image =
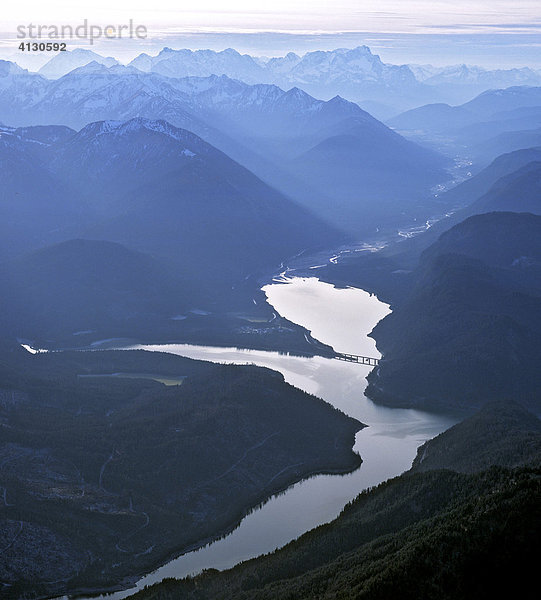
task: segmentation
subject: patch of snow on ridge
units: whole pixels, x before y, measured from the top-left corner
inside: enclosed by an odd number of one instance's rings
[[[108,134],[123,135],[130,132],[144,130],[153,131],[164,134],[178,141],[185,141],[189,139],[197,140],[197,136],[188,131],[174,127],[166,121],[162,120],[154,120],[141,117],[137,117],[126,121],[114,120],[108,120],[92,123],[81,129],[80,134],[85,135],[98,136]]]
[[[196,138],[195,134],[182,129],[177,128],[173,126],[165,120],[155,120],[138,117],[123,123],[118,131],[121,134],[130,131],[137,131],[143,129],[164,134],[178,141],[184,141],[187,139],[194,139]]]

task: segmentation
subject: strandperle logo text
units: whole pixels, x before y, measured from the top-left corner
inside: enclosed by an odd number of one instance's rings
[[[132,18],[127,24],[113,25],[101,25],[89,24],[87,19],[84,19],[82,23],[76,26],[68,25],[58,25],[30,24],[17,26],[17,39],[60,39],[64,40],[71,39],[81,39],[88,40],[91,45],[98,39],[102,38],[111,39],[145,39],[147,36],[147,28],[143,25],[135,25]]]

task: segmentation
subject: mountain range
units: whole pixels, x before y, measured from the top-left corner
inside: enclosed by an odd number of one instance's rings
[[[324,99],[329,99],[338,93],[354,101],[366,101],[370,108],[379,108],[385,112],[396,112],[401,108],[417,105],[433,95],[434,89],[419,83],[409,67],[385,64],[364,45],[353,49],[339,49],[327,52],[320,51],[310,52],[302,56],[290,53],[283,57],[264,59],[240,53],[231,48],[218,52],[210,50],[196,50],[163,48],[155,57],[142,53],[127,65],[143,72],[158,74],[173,78],[181,78],[189,76],[202,77],[213,75],[223,75],[251,84],[275,84],[283,88],[300,87],[309,93]],[[56,78],[74,69],[88,64],[97,58],[92,51],[79,50],[77,54],[65,52],[54,57],[40,69],[40,73],[51,78]],[[395,98],[399,106],[388,108],[389,96],[398,91],[400,95]],[[109,59],[100,56],[97,61],[111,66]]]
[[[143,52],[128,64],[141,71],[152,72],[171,77],[223,75],[251,84],[272,83],[284,88],[299,87],[318,98],[329,99],[337,94],[353,101],[360,102],[362,106],[382,119],[403,110],[429,102],[442,101],[453,103],[463,102],[489,89],[521,85],[541,85],[541,72],[529,68],[499,69],[491,70],[476,66],[460,65],[437,67],[430,65],[395,65],[384,62],[365,45],[350,49],[342,48],[330,51],[312,51],[301,56],[291,52],[282,57],[263,58],[240,53],[231,48],[218,52],[210,50],[197,50],[164,48],[154,57]],[[111,66],[111,60],[90,51],[79,49],[56,55],[39,72],[50,78],[59,77],[94,60]]]
[[[478,165],[486,164],[501,154],[524,148],[541,145],[541,86],[515,86],[504,89],[488,90],[469,101],[456,107],[442,103],[425,105],[405,112],[389,120],[389,125],[411,138],[430,143],[434,146],[449,145],[463,155],[470,155]]]
[[[3,214],[0,274],[7,290],[3,298],[4,325],[11,333],[31,337],[30,324],[35,323],[34,333],[93,329],[99,324],[135,320],[153,314],[169,320],[187,308],[202,305],[224,308],[236,287],[252,274],[277,267],[282,261],[308,247],[335,243],[343,235],[257,178],[252,173],[191,132],[174,127],[165,121],[138,118],[127,121],[106,121],[91,123],[78,132],[62,127],[3,128],[0,138],[0,163],[6,173],[0,204]],[[102,276],[103,289],[92,292],[95,273],[109,273],[108,264],[127,272],[124,278]],[[68,242],[82,237],[86,242]]]
[[[410,470],[361,493],[336,518],[272,553],[223,571],[211,569],[182,581],[168,580],[138,593],[140,600],[246,600],[366,598],[442,599],[526,597],[536,583],[540,517],[541,413],[541,140],[541,88],[532,69],[486,71],[478,68],[386,65],[366,47],[256,59],[231,49],[220,52],[163,49],[157,56],[142,54],[127,65],[85,50],[60,53],[35,73],[0,60],[0,288],[0,489],[1,515],[0,584],[11,598],[99,593],[127,586],[141,574],[228,531],[255,505],[310,474],[350,472],[363,461],[351,447],[363,424],[286,383],[281,374],[251,366],[216,365],[164,353],[139,350],[75,352],[65,348],[101,350],[109,345],[170,342],[309,352],[342,359],[267,304],[260,285],[300,255],[309,275],[343,286],[357,285],[391,303],[392,310],[371,332],[383,357],[368,375],[367,397],[384,406],[448,413],[440,423],[469,418],[421,446]],[[396,421],[398,435],[427,436],[410,417]],[[383,123],[351,100],[388,114],[430,101]],[[373,252],[399,235],[410,236],[412,223],[425,232]],[[314,267],[315,256],[331,256],[329,268]],[[448,215],[434,225],[427,215],[437,212]],[[512,88],[484,91],[492,81]]]
[[[318,100],[298,88],[285,91],[274,85],[251,85],[223,76],[172,78],[117,65],[110,68],[92,61],[57,80],[47,80],[39,75],[27,73],[7,73],[0,81],[0,107],[5,121],[13,125],[44,124],[62,124],[78,129],[93,121],[109,119],[124,120],[136,117],[168,120],[172,125],[191,131],[252,171],[268,183],[338,226],[357,233],[383,227],[390,207],[394,214],[414,214],[418,204],[431,197],[430,188],[450,177],[445,170],[451,161],[398,135],[355,104],[338,97],[326,101]],[[345,173],[342,167],[345,158],[351,166]],[[379,203],[387,208],[375,212]]]

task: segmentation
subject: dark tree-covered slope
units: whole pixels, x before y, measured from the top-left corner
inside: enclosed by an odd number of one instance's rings
[[[416,458],[413,463],[412,471],[419,472],[445,468],[468,473],[481,471],[493,465],[508,467],[514,467],[525,464],[537,464],[541,457],[541,422],[537,417],[513,401],[492,402],[485,406],[480,411],[419,447]]]
[[[346,508],[335,521],[319,527],[270,555],[249,561],[223,573],[209,571],[195,578],[177,582],[170,580],[144,590],[134,597],[138,600],[273,600],[288,598],[297,600],[366,599],[370,600],[394,598],[419,599],[492,599],[513,594],[523,598],[535,598],[531,590],[536,588],[536,558],[541,530],[541,470],[525,463],[520,449],[513,449],[517,422],[523,431],[539,428],[539,421],[515,406],[493,406],[476,416],[477,430],[467,420],[445,434],[451,454],[447,464],[449,468],[461,467],[464,443],[486,442],[491,445],[498,439],[508,447],[510,461],[519,466],[514,469],[495,467],[470,474],[439,470],[405,474],[364,492]],[[497,452],[494,456],[476,456],[470,465],[475,470],[483,469],[499,457]],[[497,423],[510,423],[509,434]],[[452,456],[460,459],[454,466]],[[438,438],[426,445],[438,444]]]
[[[139,320],[150,321],[159,317],[169,318],[180,313],[197,301],[197,285],[188,286],[155,259],[112,242],[85,240],[72,240],[41,249],[0,265],[0,282],[3,292],[0,302],[0,326],[3,332],[26,338],[49,337],[59,338],[86,331],[112,332],[122,324],[123,328],[136,327]]]
[[[385,358],[370,375],[368,393],[378,401],[397,406],[454,407],[475,408],[492,399],[506,399],[511,397],[535,410],[541,408],[538,389],[541,382],[538,367],[541,357],[541,217],[525,213],[491,213],[470,218],[445,233],[423,254],[419,267],[411,274],[412,290],[393,312],[375,327],[373,334]]]
[[[361,458],[351,450],[356,432],[362,425],[320,400],[284,383],[282,375],[262,368],[216,365],[170,355],[137,351],[110,351],[34,354],[7,345],[0,353],[0,499],[0,538],[4,541],[0,555],[0,578],[12,598],[53,596],[82,589],[100,590],[122,585],[124,578],[148,571],[168,558],[232,529],[250,508],[293,483],[314,472],[346,472],[360,465]]]

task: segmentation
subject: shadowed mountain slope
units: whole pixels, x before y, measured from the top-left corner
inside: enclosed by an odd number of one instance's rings
[[[541,382],[538,366],[541,354],[541,217],[526,213],[489,213],[472,217],[450,229],[423,253],[419,266],[409,275],[411,290],[388,317],[381,321],[372,332],[384,357],[379,368],[370,373],[368,393],[376,400],[395,406],[456,407],[470,408],[481,406],[489,400],[513,397],[522,404],[534,410],[541,409],[537,390]]]

